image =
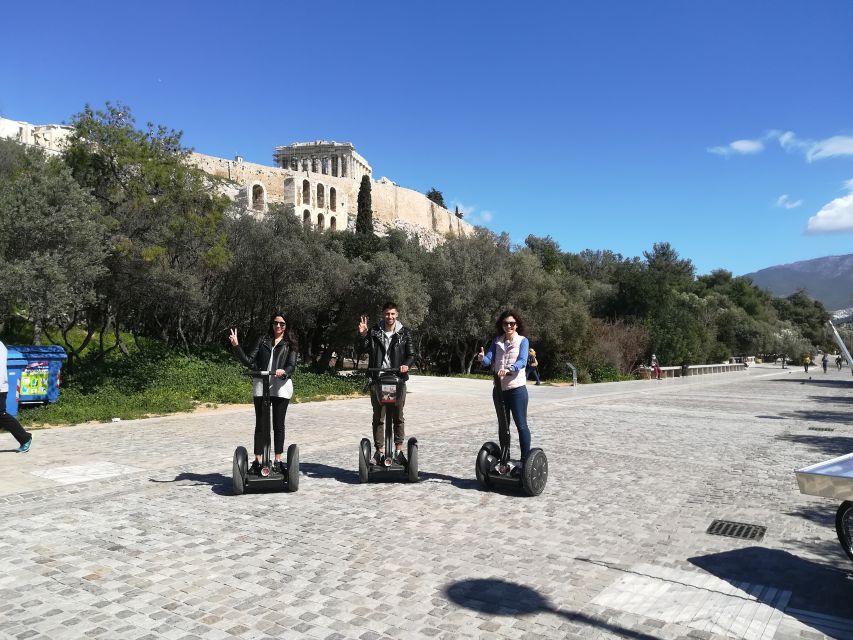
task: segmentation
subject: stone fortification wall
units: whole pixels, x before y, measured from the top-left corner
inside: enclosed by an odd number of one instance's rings
[[[473,232],[473,226],[458,217],[453,213],[431,201],[422,193],[397,185],[386,178],[382,178],[372,183],[372,202],[375,218],[382,222],[391,222],[398,220],[417,225],[442,235],[450,232],[456,235],[467,235]]]
[[[296,214],[305,222],[322,229],[338,229],[353,228],[357,210],[357,198],[360,180],[354,177],[371,171],[369,164],[356,152],[350,143],[316,143],[295,143],[276,150],[278,154],[286,153],[298,158],[302,167],[302,154],[309,154],[318,170],[295,170],[246,162],[239,158],[229,160],[198,153],[188,154],[189,162],[211,175],[224,179],[223,192],[242,206],[258,214],[265,212],[272,203],[293,204]],[[427,246],[434,246],[449,232],[459,235],[468,235],[474,227],[428,199],[419,192],[399,186],[386,178],[371,182],[373,214],[377,229],[380,233],[392,228],[401,228],[418,235]],[[59,153],[64,140],[73,132],[72,127],[61,125],[40,125],[0,118],[0,137],[41,148],[48,153]],[[347,164],[347,176],[330,175],[330,168],[342,168]],[[326,163],[330,152],[335,152],[336,164]]]

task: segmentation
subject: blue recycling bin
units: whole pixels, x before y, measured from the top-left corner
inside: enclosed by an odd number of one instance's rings
[[[21,373],[27,365],[27,361],[20,353],[17,348],[11,346],[7,348],[7,371],[8,391],[6,399],[6,412],[12,416],[16,416],[18,412],[18,386],[20,379]]]
[[[62,347],[57,345],[46,346],[19,346],[9,347],[9,351],[15,350],[26,363],[20,373],[20,378],[17,383],[18,389],[18,404],[51,403],[58,401],[62,363],[67,359],[67,355]]]

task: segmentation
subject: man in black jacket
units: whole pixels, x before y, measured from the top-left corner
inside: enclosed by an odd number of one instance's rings
[[[408,379],[408,371],[415,358],[411,331],[403,326],[398,319],[398,309],[396,303],[388,302],[383,307],[383,320],[377,322],[373,329],[368,330],[368,316],[361,316],[358,328],[360,339],[360,353],[369,352],[369,368],[399,368],[402,381],[394,410],[393,422],[395,449],[395,460],[400,463],[406,463],[402,448],[405,436],[404,406],[406,391],[405,383]],[[376,464],[380,463],[384,454],[384,436],[383,418],[384,406],[379,402],[378,393],[377,374],[373,373],[371,377],[371,399],[373,410],[373,429]]]

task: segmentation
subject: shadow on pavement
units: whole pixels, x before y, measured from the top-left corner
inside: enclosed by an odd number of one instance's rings
[[[805,409],[782,413],[780,416],[787,418],[809,421],[824,422],[838,424],[853,424],[853,415],[848,411],[809,410]]]
[[[427,481],[448,482],[455,487],[467,490],[476,490],[480,489],[479,484],[474,478],[464,479],[453,476],[431,472],[420,472],[419,475],[422,482]]]
[[[357,471],[316,463],[307,463],[301,462],[299,466],[300,473],[303,473],[311,478],[332,479],[345,484],[359,484],[359,480]]]
[[[828,379],[830,380],[821,379],[814,377],[807,379],[796,377],[798,378],[783,378],[763,381],[772,384],[779,383],[819,385],[825,387],[832,387],[848,389],[853,388],[853,379],[848,380]]]
[[[615,634],[621,637],[643,640],[652,640],[654,636],[631,630],[613,622],[580,613],[554,608],[544,596],[534,589],[517,583],[496,579],[472,579],[455,582],[444,589],[447,597],[456,604],[474,611],[499,616],[506,616],[511,618],[539,613],[550,613],[560,616],[573,623],[601,629]]]
[[[211,486],[212,491],[218,495],[232,495],[232,478],[219,473],[202,474],[186,472],[181,472],[171,480],[161,480],[149,477],[149,481],[155,483],[170,483],[188,481],[192,483],[184,486],[194,486],[207,485]]]
[[[836,512],[838,505],[827,501],[825,504],[813,504],[809,506],[802,506],[796,509],[787,511],[785,515],[799,517],[810,522],[823,526],[831,528],[834,536],[834,531]]]
[[[791,592],[792,596],[786,608],[786,614],[796,618],[805,624],[831,636],[830,630],[816,627],[814,616],[804,614],[816,613],[848,619],[853,618],[853,577],[848,571],[804,559],[782,550],[759,547],[749,547],[720,553],[688,558],[688,562],[740,589],[743,582],[762,585]]]
[[[787,434],[776,435],[776,439],[793,443],[805,445],[814,450],[822,453],[830,457],[836,457],[853,452],[853,437],[823,435]],[[808,461],[804,461],[804,467]]]
[[[853,405],[853,396],[817,396],[813,395],[808,397],[809,400],[821,403],[847,405]]]

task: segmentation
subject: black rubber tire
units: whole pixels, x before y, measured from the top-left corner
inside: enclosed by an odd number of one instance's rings
[[[294,443],[289,446],[287,452],[287,466],[286,487],[288,492],[296,492],[299,487],[299,480],[300,476],[299,469],[299,452],[298,445]]]
[[[547,458],[543,450],[539,448],[535,448],[530,450],[522,470],[522,487],[525,493],[530,496],[536,496],[541,494],[544,489],[547,482],[548,474],[548,463]]]
[[[412,483],[416,483],[419,481],[418,470],[418,446],[417,439],[413,437],[408,440],[408,464],[407,469],[408,481]]]
[[[853,560],[853,501],[845,501],[840,506],[837,512],[836,519],[836,530],[839,541],[845,553],[852,562]]]
[[[489,466],[488,456],[499,457],[500,453],[500,447],[495,443],[490,441],[483,444],[478,453],[475,463],[475,475],[481,487],[486,490],[490,489],[489,476]]]
[[[363,438],[360,443],[359,448],[359,479],[361,483],[367,483],[369,480],[368,462],[371,450],[371,444],[369,440],[365,438]]]
[[[245,447],[240,446],[235,450],[232,471],[232,489],[234,495],[241,495],[245,493],[246,484],[245,481],[248,468],[248,453]]]

